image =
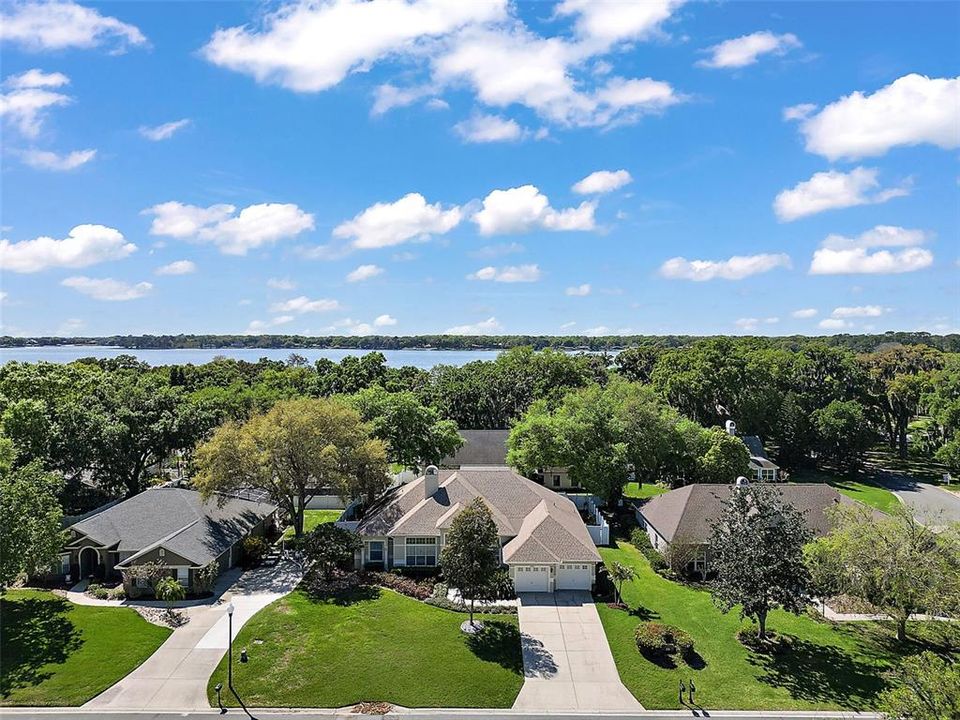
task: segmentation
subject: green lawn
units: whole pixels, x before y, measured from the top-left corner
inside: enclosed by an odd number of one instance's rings
[[[298,590],[260,611],[243,627],[233,645],[248,649],[250,662],[234,665],[234,683],[246,705],[266,707],[340,707],[363,701],[385,701],[409,707],[511,707],[523,682],[519,632],[515,615],[480,616],[489,630],[478,638],[470,638],[458,630],[467,615],[436,608],[393,592],[374,588],[348,600],[317,601]],[[226,659],[209,679],[208,694],[215,705],[214,684],[226,681]]]
[[[304,532],[309,532],[319,525],[336,521],[342,514],[343,510],[312,510],[308,509],[304,511]],[[291,526],[286,528],[283,535],[284,539],[290,539],[294,537],[294,528]]]
[[[737,628],[751,624],[740,620],[736,611],[724,615],[713,605],[709,593],[666,580],[653,572],[646,560],[633,546],[621,542],[617,548],[601,548],[601,554],[608,565],[615,561],[633,566],[638,578],[624,585],[623,596],[632,612],[612,609],[599,602],[597,606],[622,680],[645,707],[655,709],[677,709],[677,682],[693,678],[698,690],[697,702],[704,707],[755,710],[869,708],[884,682],[882,674],[900,654],[918,652],[925,647],[913,641],[898,646],[888,623],[844,623],[835,625],[775,610],[768,619],[768,628],[790,638],[792,648],[780,654],[761,655],[750,652],[734,637]],[[695,670],[682,664],[677,668],[662,667],[644,658],[637,650],[633,636],[637,624],[647,618],[678,626],[691,634],[703,664]],[[922,633],[937,642],[935,649],[944,651],[946,641],[939,633],[952,633],[952,650],[958,647],[957,629],[946,623],[911,623],[908,631],[916,636]]]
[[[0,650],[0,705],[81,705],[118,681],[147,659],[166,639],[171,631],[147,622],[132,609],[75,605],[49,592],[28,590],[8,590],[0,600],[0,625],[3,635]]]
[[[868,481],[857,481],[839,477],[819,471],[801,471],[791,475],[791,482],[826,482],[848,497],[885,512],[890,512],[901,503],[891,491]]]
[[[624,497],[636,499],[646,499],[668,492],[669,488],[662,486],[648,483],[644,483],[642,486],[636,482],[628,482],[624,489]]]

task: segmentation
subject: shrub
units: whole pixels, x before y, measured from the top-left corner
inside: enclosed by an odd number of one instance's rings
[[[491,581],[490,591],[491,599],[500,600],[511,600],[516,598],[515,588],[514,584],[509,575],[509,571],[505,569],[500,569],[494,575]]]
[[[461,603],[451,601],[444,597],[429,597],[424,600],[425,604],[456,612],[468,613],[470,608]],[[513,606],[492,606],[481,608],[477,611],[483,614],[517,614],[517,609]]]
[[[127,595],[126,590],[122,584],[109,589],[107,595],[107,599],[114,600],[121,600],[126,599]]]
[[[694,643],[692,637],[685,631],[677,627],[656,622],[646,622],[637,626],[635,633],[635,640],[639,651],[646,656],[660,658],[675,655],[687,660],[693,656],[694,650]]]
[[[369,578],[370,584],[376,584],[407,596],[420,600],[425,600],[433,595],[434,589],[434,583],[424,580],[420,580],[410,577],[405,577],[397,573],[389,572],[368,572],[362,574]]]
[[[109,595],[108,589],[99,584],[90,584],[88,587],[86,593],[97,599],[104,600],[108,599]]]
[[[242,546],[244,555],[244,564],[248,567],[254,567],[260,564],[263,558],[267,553],[269,549],[269,544],[263,537],[257,536],[249,536],[243,540]]]
[[[662,575],[669,571],[669,566],[665,559],[658,551],[654,549],[646,532],[641,528],[635,528],[631,534],[631,542],[647,559],[654,571]]]
[[[433,591],[431,597],[436,598],[446,598],[449,590],[449,585],[444,582],[439,582],[434,585]]]
[[[194,589],[197,594],[204,594],[212,591],[220,572],[220,567],[218,561],[214,560],[196,572],[194,576]]]

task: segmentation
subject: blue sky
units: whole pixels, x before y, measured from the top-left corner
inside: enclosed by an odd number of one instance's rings
[[[960,169],[959,5],[955,3],[586,3],[333,0],[307,3],[137,2],[91,4],[2,2],[2,330],[3,334],[219,333],[394,334],[457,332],[570,334],[689,333],[820,334],[892,330],[960,331]]]

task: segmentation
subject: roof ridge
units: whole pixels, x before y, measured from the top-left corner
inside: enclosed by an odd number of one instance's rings
[[[197,517],[193,521],[170,533],[166,536],[145,547],[141,550],[125,559],[117,564],[125,564],[138,558],[149,551],[161,546],[178,535],[199,523],[201,518]],[[193,560],[192,558],[188,558],[184,557],[189,560]]]

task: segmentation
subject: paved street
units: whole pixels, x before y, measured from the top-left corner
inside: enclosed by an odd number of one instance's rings
[[[621,682],[602,626],[590,594],[584,591],[560,591],[556,593],[521,593],[519,611],[525,682],[514,705],[515,709],[560,711],[574,709],[581,710],[638,711],[643,708]]]
[[[885,472],[877,475],[877,481],[898,496],[911,509],[918,520],[926,525],[937,526],[949,522],[960,522],[960,497],[928,483],[921,482],[909,476],[892,472]]]

